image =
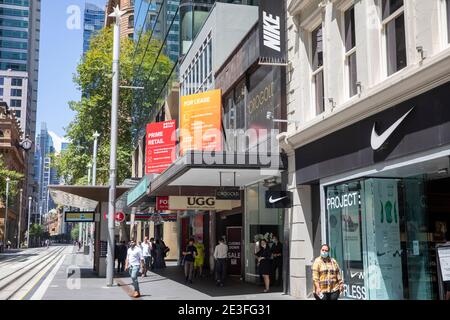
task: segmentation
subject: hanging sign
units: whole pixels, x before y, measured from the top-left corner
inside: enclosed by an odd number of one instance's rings
[[[269,65],[287,65],[286,54],[286,28],[285,1],[260,0],[259,11],[259,30],[260,64]]]
[[[175,153],[176,147],[176,120],[170,120],[170,121],[151,123],[147,125],[146,136],[146,174],[152,173],[159,174],[166,170],[173,162],[176,157]]]
[[[240,205],[240,201],[232,200],[217,200],[216,197],[200,196],[169,196],[169,210],[230,210]]]

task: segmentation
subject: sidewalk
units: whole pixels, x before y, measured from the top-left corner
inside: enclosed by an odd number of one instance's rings
[[[167,262],[168,267],[155,273],[150,271],[147,277],[143,278],[139,277],[139,284],[142,297],[136,300],[209,300],[214,299],[226,300],[230,299],[237,300],[294,300],[291,296],[285,295],[281,292],[281,288],[273,288],[279,292],[262,293],[263,287],[251,284],[244,283],[235,278],[228,278],[224,287],[216,287],[212,278],[194,279],[193,285],[185,285],[183,271],[175,262]],[[44,295],[42,300],[135,300],[129,296],[133,290],[131,279],[126,272],[114,279],[115,286],[107,288],[105,278],[98,278],[92,270],[92,265],[88,256],[75,251],[68,254],[55,276]]]

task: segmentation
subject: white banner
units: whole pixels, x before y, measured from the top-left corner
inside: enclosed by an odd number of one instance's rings
[[[240,207],[240,200],[217,200],[216,197],[200,196],[169,196],[169,210],[227,210],[231,210],[236,207]]]

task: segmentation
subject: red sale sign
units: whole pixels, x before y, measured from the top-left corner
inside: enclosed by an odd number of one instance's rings
[[[176,151],[176,120],[164,121],[166,122],[151,123],[147,125],[146,136],[146,174],[153,173],[161,173],[169,167],[174,161],[176,157],[175,153]]]
[[[169,210],[169,197],[157,197],[156,204],[156,210],[160,211],[164,211]]]

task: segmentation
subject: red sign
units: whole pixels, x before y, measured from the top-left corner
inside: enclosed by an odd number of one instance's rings
[[[117,222],[121,222],[125,220],[125,216],[122,212],[118,212],[117,214],[116,212],[116,216],[115,219]]]
[[[176,151],[176,120],[164,121],[166,122],[151,123],[147,125],[146,136],[146,174],[153,173],[160,174],[172,164],[176,157],[175,153]]]
[[[164,211],[169,210],[169,197],[157,197],[156,204],[156,210],[160,211]]]

